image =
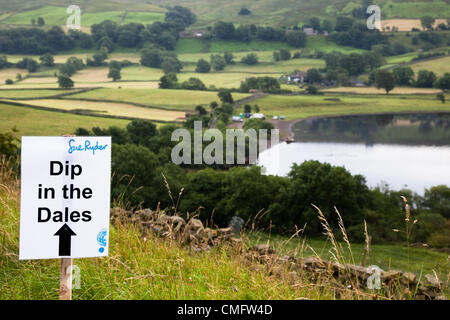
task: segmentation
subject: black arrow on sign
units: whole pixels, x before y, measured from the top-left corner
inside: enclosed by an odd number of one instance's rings
[[[70,256],[71,254],[71,237],[76,235],[70,227],[66,224],[65,224],[53,235],[55,236],[59,236],[59,256]]]

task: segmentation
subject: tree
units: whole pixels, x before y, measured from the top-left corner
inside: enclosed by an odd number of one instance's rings
[[[319,30],[320,28],[320,22],[319,18],[315,17],[311,17],[309,20],[309,25],[315,30]]]
[[[436,76],[434,72],[426,70],[420,70],[417,77],[416,84],[417,87],[426,88],[432,88],[434,83],[435,82],[437,77]]]
[[[322,81],[322,76],[318,69],[314,68],[312,68],[307,71],[306,80],[311,83],[317,83]]]
[[[219,71],[224,69],[227,64],[227,63],[224,57],[219,54],[212,54],[210,58],[210,64],[215,71]]]
[[[149,49],[147,48],[142,50],[141,55],[141,59],[140,61],[143,66],[151,67],[156,68],[160,68],[163,60],[162,54],[161,50],[155,49]]]
[[[251,15],[251,11],[248,9],[244,7],[242,8],[241,8],[238,14],[241,15]]]
[[[228,22],[219,21],[214,24],[213,28],[213,32],[214,36],[220,39],[225,40],[230,40],[234,38],[235,28],[233,23],[229,22]]]
[[[253,65],[258,64],[258,57],[257,55],[253,53],[250,53],[241,59],[241,63],[243,63],[249,65]]]
[[[319,93],[319,91],[316,86],[312,85],[310,85],[306,88],[306,92],[309,94],[315,95]]]
[[[437,100],[442,101],[440,102],[444,103],[446,102],[445,95],[445,94],[441,92],[436,95]]]
[[[71,88],[74,86],[74,82],[72,80],[68,75],[62,74],[58,76],[58,83],[60,88],[66,89]]]
[[[108,78],[112,78],[114,82],[115,82],[121,79],[121,70],[113,67],[109,69]]]
[[[207,112],[205,108],[203,106],[199,105],[198,106],[197,105],[195,109],[197,112],[198,116],[202,116],[207,114]]]
[[[45,54],[39,58],[41,62],[42,65],[45,66],[50,67],[54,66],[54,59],[52,55],[48,53],[46,54]]]
[[[159,88],[162,89],[174,89],[178,87],[178,81],[177,77],[175,73],[168,73],[164,75],[164,76],[160,78]]]
[[[172,56],[164,56],[161,65],[161,67],[165,74],[166,73],[176,73],[181,71],[182,66],[178,59]]]
[[[219,99],[223,102],[221,103],[226,103],[233,104],[234,101],[231,92],[228,90],[220,90],[218,94]]]
[[[384,70],[378,70],[375,75],[375,82],[376,86],[378,89],[383,88],[386,92],[387,95],[395,86],[395,80],[393,75],[391,72]]]
[[[225,52],[224,54],[224,58],[227,64],[234,64],[234,60],[233,62],[234,57],[232,53],[228,52]]]
[[[273,54],[274,60],[276,61],[280,61],[280,52],[278,51],[274,51]]]
[[[435,81],[434,86],[435,87],[440,89],[444,91],[446,90],[450,90],[450,73],[447,72],[437,80]]]
[[[137,119],[131,121],[127,126],[127,131],[129,135],[130,139],[133,143],[138,145],[149,146],[149,140],[153,137],[157,135],[156,125],[150,121],[141,119]]]
[[[38,17],[37,22],[38,26],[40,27],[45,25],[45,21],[42,17]]]
[[[199,60],[198,59],[197,65],[195,71],[195,72],[200,73],[206,73],[210,72],[211,67],[209,63],[204,59],[203,58]]]
[[[244,106],[244,113],[246,114],[251,113],[251,106],[247,104]]]
[[[285,49],[281,49],[279,52],[280,61],[281,60],[289,60],[291,58],[291,54],[289,50]]]
[[[396,84],[400,86],[409,86],[412,82],[414,79],[414,71],[409,67],[406,66],[402,67],[394,68],[392,72],[395,79]]]
[[[431,30],[433,27],[433,23],[434,25],[435,19],[433,17],[429,16],[424,16],[420,18],[422,27],[425,29]]]
[[[205,90],[207,89],[205,85],[201,80],[197,78],[192,77],[185,81],[181,84],[181,88],[187,90]]]
[[[290,45],[297,48],[304,47],[305,47],[306,43],[306,34],[302,31],[291,31],[287,33],[286,38],[286,42]]]
[[[26,65],[27,70],[31,73],[35,72],[39,69],[39,65],[37,61],[31,58],[27,60],[27,67]]]

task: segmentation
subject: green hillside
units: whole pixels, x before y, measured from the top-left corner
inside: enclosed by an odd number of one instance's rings
[[[61,24],[67,17],[65,10],[70,4],[79,5],[83,12],[82,23],[85,27],[106,19],[121,22],[134,22],[149,23],[163,19],[167,6],[181,5],[190,8],[197,16],[197,23],[191,28],[201,28],[210,25],[219,20],[231,21],[237,24],[248,23],[276,26],[290,26],[307,22],[309,18],[316,16],[322,19],[329,19],[334,20],[338,14],[349,14],[362,3],[358,0],[318,0],[314,1],[300,0],[230,0],[226,2],[215,0],[157,0],[153,1],[139,0],[76,0],[72,1],[56,0],[20,0],[12,2],[8,0],[0,0],[0,23],[11,24],[29,24],[32,17],[43,16],[48,24]],[[447,0],[416,0],[412,1],[394,0],[374,0],[373,2],[381,7],[383,18],[419,18],[425,14],[437,18],[446,18],[450,16],[450,7]],[[238,14],[243,7],[250,10],[251,14],[242,16]]]

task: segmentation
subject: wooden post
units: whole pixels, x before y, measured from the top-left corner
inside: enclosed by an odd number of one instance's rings
[[[71,300],[72,298],[72,272],[73,260],[70,258],[62,258],[61,260],[60,279],[60,289],[59,300]]]
[[[72,272],[73,262],[72,258],[61,258],[60,277],[60,289],[59,300],[72,300]],[[66,134],[64,137],[74,137],[75,135]]]

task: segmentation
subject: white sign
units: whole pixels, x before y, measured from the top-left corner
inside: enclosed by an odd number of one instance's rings
[[[22,137],[21,152],[21,201],[20,224],[20,246],[19,259],[42,259],[95,257],[108,255],[108,247],[110,204],[111,150],[111,137]]]

